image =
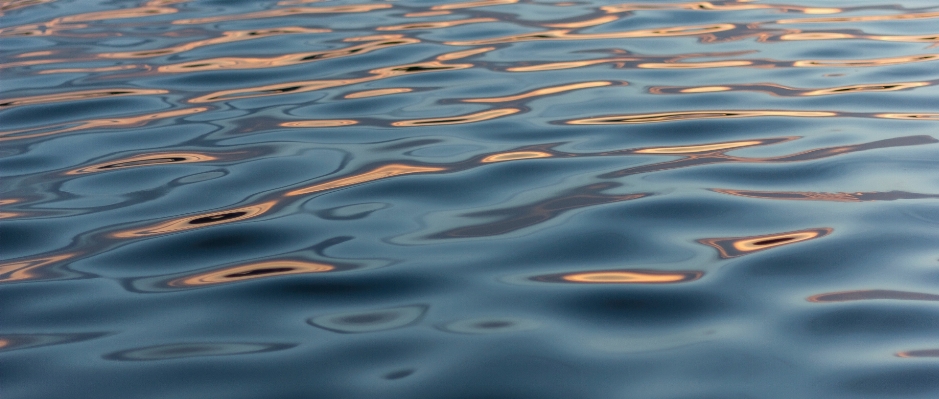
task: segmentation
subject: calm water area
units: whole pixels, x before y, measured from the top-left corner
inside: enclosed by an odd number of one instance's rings
[[[250,0],[1,0],[0,17],[0,396],[4,399],[360,399],[643,399],[938,398],[939,385],[939,3],[935,0],[785,0],[650,1],[630,3],[590,0]]]

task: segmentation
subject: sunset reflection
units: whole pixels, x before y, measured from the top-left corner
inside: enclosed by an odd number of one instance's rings
[[[717,249],[721,258],[733,258],[777,247],[796,243],[823,237],[833,232],[833,228],[816,228],[811,229],[782,233],[757,236],[745,237],[709,238],[697,240],[701,243]]]
[[[102,163],[96,164],[78,169],[71,170],[65,173],[67,175],[74,175],[91,173],[145,166],[175,163],[191,163],[211,161],[219,159],[217,157],[205,154],[193,153],[162,153],[160,154],[153,154],[143,155]]]
[[[274,201],[270,201],[260,204],[215,212],[201,214],[177,219],[143,228],[120,231],[110,235],[114,238],[135,238],[166,234],[206,227],[215,225],[240,221],[262,215],[271,209],[278,202]]]
[[[229,283],[253,279],[296,274],[319,273],[336,270],[335,266],[327,264],[313,262],[293,260],[275,260],[246,264],[198,274],[169,281],[167,285],[173,287],[188,287]]]
[[[610,270],[552,274],[533,277],[532,280],[543,282],[566,283],[595,284],[668,284],[688,282],[700,279],[704,273],[699,271],[666,271],[631,269],[625,270]]]

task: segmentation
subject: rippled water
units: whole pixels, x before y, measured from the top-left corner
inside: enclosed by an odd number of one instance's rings
[[[934,1],[813,1],[613,2],[529,0],[433,1],[97,1],[3,0],[0,127],[0,298],[0,396],[11,398],[936,398],[939,391],[939,142],[939,5]]]

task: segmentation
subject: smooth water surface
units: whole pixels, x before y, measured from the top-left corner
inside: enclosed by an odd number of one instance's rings
[[[3,0],[0,4],[0,194],[0,395],[4,398],[106,398],[546,398],[939,398],[939,4],[934,1],[738,1],[621,3],[577,0],[377,1]]]

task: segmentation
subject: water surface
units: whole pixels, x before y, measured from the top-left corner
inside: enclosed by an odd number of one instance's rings
[[[0,247],[0,394],[5,398],[845,398],[933,398],[939,396],[939,138],[939,6],[933,1],[738,1],[630,3],[538,0],[424,1],[134,1],[4,0],[0,25]]]

